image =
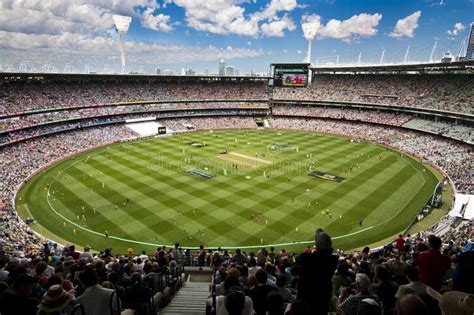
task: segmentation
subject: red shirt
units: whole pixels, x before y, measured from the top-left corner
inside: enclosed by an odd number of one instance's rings
[[[399,250],[397,251],[402,251],[404,250],[405,240],[404,241],[403,237],[399,237],[395,239],[395,244],[396,242],[395,247]]]
[[[418,267],[419,271],[419,280],[429,286],[438,291],[441,289],[442,281],[447,269],[450,267],[451,263],[450,259],[446,256],[443,255],[438,251],[432,249],[428,249],[430,250],[420,253],[415,259],[415,263]]]

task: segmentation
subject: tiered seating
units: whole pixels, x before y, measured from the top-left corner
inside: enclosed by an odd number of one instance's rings
[[[318,74],[315,81],[307,88],[275,88],[273,95],[273,99],[297,100],[354,102],[384,104],[397,106],[427,108],[453,112],[460,112],[474,114],[474,110],[472,106],[474,102],[474,77],[468,74],[464,75],[460,74],[453,75],[447,74],[408,74],[400,75],[378,74],[360,74],[356,75],[344,74],[331,75],[325,74]]]

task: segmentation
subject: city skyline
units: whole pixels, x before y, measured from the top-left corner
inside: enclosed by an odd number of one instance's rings
[[[317,26],[316,38],[313,42],[312,63],[356,63],[360,57],[361,63],[378,63],[384,49],[384,63],[402,63],[409,45],[408,62],[428,61],[433,45],[437,41],[436,60],[440,60],[443,53],[449,51],[456,56],[463,40],[466,51],[470,25],[474,20],[474,0],[375,1],[325,0],[270,0],[266,1],[220,0],[201,1],[181,0],[140,0],[111,2],[103,0],[67,1],[24,1],[13,0],[0,2],[0,60],[2,70],[34,69],[38,71],[107,72],[121,73],[121,61],[118,36],[113,27],[112,15],[119,14],[133,17],[130,28],[125,37],[125,53],[127,60],[127,71],[155,73],[157,69],[170,69],[177,73],[182,69],[193,69],[198,73],[219,74],[219,60],[223,59],[242,73],[267,72],[271,62],[303,62],[306,58],[307,45],[300,23],[312,23]]]

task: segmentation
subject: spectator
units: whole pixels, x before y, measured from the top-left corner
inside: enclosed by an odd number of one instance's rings
[[[352,284],[352,280],[349,276],[349,266],[345,260],[337,266],[337,272],[332,278],[332,282],[333,294],[334,296],[338,296],[340,292],[339,291],[340,287],[348,287]]]
[[[70,306],[73,296],[69,294],[64,290],[60,284],[57,284],[50,287],[45,295],[42,300],[38,307],[39,311],[39,315],[49,315],[47,314],[56,315],[68,314],[72,311]]]
[[[75,300],[80,304],[84,306],[86,314],[91,315],[96,315],[111,314],[116,315],[120,314],[120,307],[113,300],[111,304],[111,297],[114,292],[113,290],[104,288],[98,284],[98,279],[94,269],[88,268],[79,274],[79,280],[85,289],[84,292]],[[112,307],[112,310],[109,308]]]
[[[284,302],[282,296],[277,292],[270,292],[266,297],[266,315],[283,315],[284,311]]]
[[[440,307],[443,315],[469,315],[474,314],[474,294],[468,294],[463,292],[455,291],[451,291],[443,294],[440,301]]]
[[[238,286],[232,286],[230,289],[226,290],[226,295],[216,297],[216,315],[253,315],[253,306],[252,299],[244,294],[243,290]]]
[[[332,294],[332,284],[331,280],[337,265],[337,257],[332,254],[332,242],[329,235],[318,229],[315,234],[316,250],[314,253],[304,253],[299,256],[299,264],[301,269],[298,284],[297,299],[301,299],[307,304],[309,309],[312,314],[327,314]]]
[[[382,265],[377,265],[375,268],[375,273],[374,282],[369,288],[369,292],[378,296],[382,302],[384,315],[394,314],[395,307],[396,301],[395,295],[398,289],[397,283],[391,280],[390,272],[386,266]]]
[[[37,306],[40,301],[32,297],[32,290],[36,280],[31,276],[25,273],[22,273],[14,278],[12,287],[3,292],[0,296],[0,314],[5,315],[16,315],[20,314],[25,315],[35,315],[37,312]]]
[[[235,255],[232,258],[232,262],[234,262],[238,265],[243,265],[247,263],[247,258],[242,253],[240,249],[236,249]],[[249,269],[249,274],[253,274],[250,271]]]
[[[409,283],[404,285],[400,285],[395,295],[396,298],[399,299],[405,295],[409,294],[413,294],[419,296],[426,294],[426,290],[427,286],[423,283],[419,281],[419,276],[418,269],[411,265],[406,265],[404,269],[404,273],[409,281]]]
[[[442,242],[440,238],[433,235],[431,235],[428,240],[429,245],[429,249],[421,253],[416,257],[415,262],[419,270],[419,275],[420,281],[438,291],[441,289],[442,281],[445,274],[448,269],[451,265],[450,259],[447,257],[441,254],[440,250]]]
[[[394,240],[395,244],[395,247],[398,251],[399,253],[403,253],[405,248],[405,239],[404,239],[402,234],[401,234]]]
[[[410,294],[406,294],[399,299],[396,304],[396,315],[426,315],[430,314],[426,305],[421,298],[416,295]]]
[[[345,287],[341,288],[341,292],[339,298],[339,308],[340,312],[344,315],[357,315],[358,313],[359,307],[362,301],[368,299],[374,300],[377,304],[381,304],[378,296],[369,293],[369,289],[371,282],[368,276],[364,274],[359,273],[356,274],[355,287],[353,290],[349,287]]]
[[[277,281],[276,282],[278,293],[282,296],[284,303],[290,303],[294,301],[295,297],[288,288],[285,287],[287,280],[285,276],[281,274],[280,273],[277,277]]]
[[[257,285],[250,290],[250,297],[252,298],[254,310],[257,315],[265,315],[266,309],[266,298],[269,293],[277,290],[275,288],[267,284],[267,274],[264,270],[260,269],[255,275],[257,281]]]

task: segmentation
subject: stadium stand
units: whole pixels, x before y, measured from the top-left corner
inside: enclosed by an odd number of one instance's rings
[[[459,112],[473,114],[474,93],[472,89],[474,77],[467,74],[403,74],[396,75],[386,74],[360,74],[356,75],[344,74],[329,75],[325,74],[316,74],[314,82],[306,89],[290,88],[276,88],[273,95],[275,99],[284,100],[301,100],[369,103],[408,107],[428,108],[452,112]]]
[[[177,245],[173,248],[160,247],[154,254],[116,254],[109,248],[98,253],[78,252],[73,245],[58,245],[33,232],[15,211],[13,200],[17,188],[33,174],[50,163],[81,151],[137,137],[125,124],[126,119],[154,117],[160,124],[177,131],[196,129],[255,128],[254,116],[267,116],[268,109],[259,110],[251,109],[269,100],[265,81],[246,82],[149,82],[145,79],[132,82],[101,81],[82,77],[71,81],[56,77],[45,82],[4,82],[0,94],[0,124],[2,128],[0,154],[0,237],[0,315],[31,314],[57,312],[71,313],[80,304],[88,315],[95,312],[116,314],[127,309],[142,314],[151,314],[163,309],[164,314],[203,313],[208,300],[208,313],[227,314],[226,304],[242,309],[241,314],[313,314],[342,313],[404,314],[408,308],[417,308],[416,314],[474,314],[474,249],[473,222],[446,216],[427,231],[399,238],[383,247],[352,252],[334,249],[329,235],[320,230],[315,232],[315,243],[300,254],[293,254],[284,249],[263,248],[255,253],[238,250],[231,252],[224,249],[202,249],[194,253]],[[364,109],[308,107],[289,105],[273,105],[273,117],[268,119],[270,126],[277,129],[297,129],[336,134],[387,145],[419,157],[443,170],[458,191],[473,195],[472,146],[472,128],[417,117],[409,112],[389,112]],[[430,108],[473,115],[473,76],[441,75],[395,76],[385,75],[321,75],[308,89],[275,89],[273,98],[289,100],[322,100],[379,103],[392,106]],[[200,285],[186,283],[182,277],[189,265],[204,267],[212,276],[209,293]],[[140,104],[146,100],[164,100],[164,103]],[[110,104],[124,101],[139,101],[132,105]],[[166,115],[158,115],[157,110],[171,110]],[[239,106],[249,107],[248,111],[238,111]],[[203,117],[201,108],[212,112]],[[25,112],[46,108],[42,113]],[[175,113],[179,110],[186,110],[181,116]],[[185,103],[173,103],[169,100],[179,100]],[[202,102],[190,103],[190,99]]]

